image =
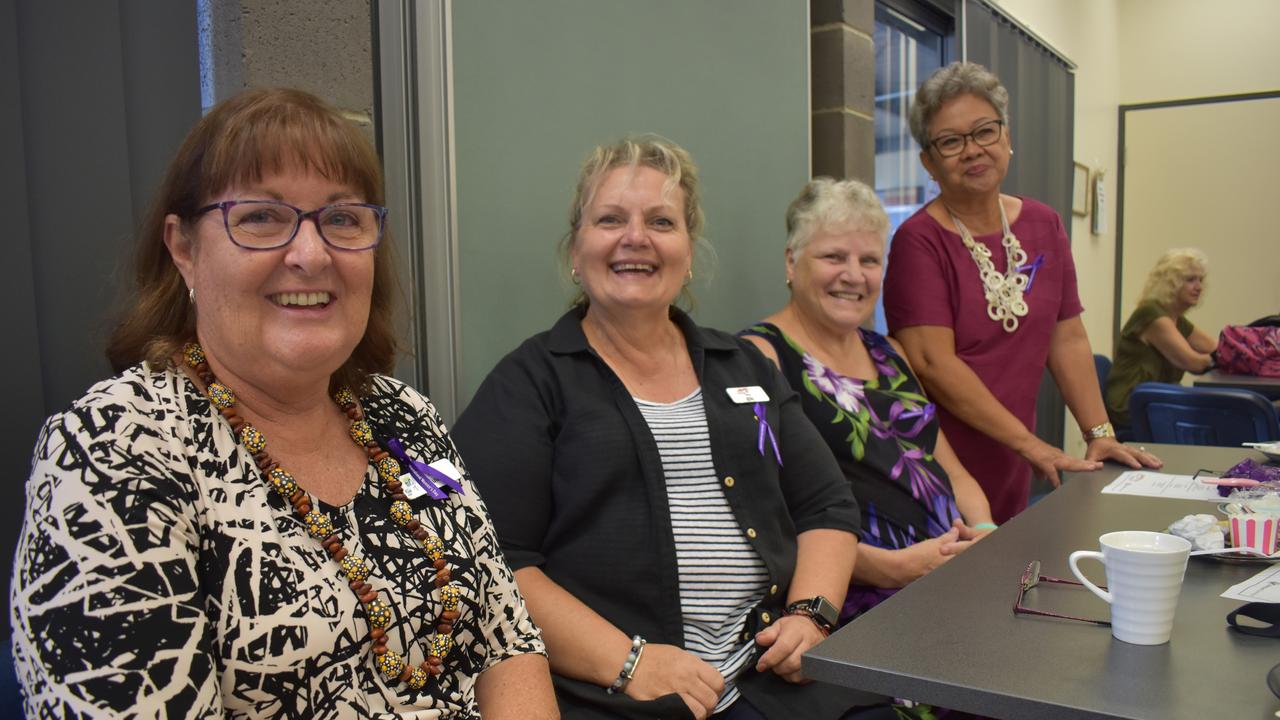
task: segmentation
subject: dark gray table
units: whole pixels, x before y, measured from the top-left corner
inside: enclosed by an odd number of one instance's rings
[[[1247,375],[1237,375],[1222,373],[1215,370],[1201,375],[1192,377],[1192,381],[1195,386],[1233,388],[1251,390],[1263,395],[1273,401],[1280,400],[1280,378],[1276,378]]]
[[[1098,549],[1098,536],[1111,530],[1160,530],[1185,514],[1215,511],[1211,503],[1099,494],[1100,489],[1125,469],[1109,463],[1102,471],[1071,475],[1060,488],[971,548],[836,633],[804,657],[804,672],[814,679],[999,718],[1123,718],[1271,720],[1280,702],[1265,686],[1265,672],[1280,660],[1280,640],[1242,635],[1226,628],[1225,615],[1242,603],[1218,597],[1222,591],[1266,568],[1259,564],[1230,564],[1207,558],[1190,558],[1170,644],[1138,647],[1112,639],[1109,627],[1011,613],[1021,575],[1029,560],[1042,560],[1043,574],[1071,578],[1066,556],[1075,549]],[[1147,444],[1173,472],[1191,473],[1200,468],[1223,470],[1244,457],[1265,458],[1245,449]],[[1028,593],[1025,605],[1085,617],[1109,618],[1109,607],[1082,587],[1044,584]],[[1099,563],[1084,563],[1092,579],[1105,581]]]

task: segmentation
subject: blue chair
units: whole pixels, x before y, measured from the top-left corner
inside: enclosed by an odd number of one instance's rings
[[[1174,444],[1237,447],[1244,442],[1266,442],[1280,440],[1280,425],[1275,408],[1262,395],[1248,390],[1205,387],[1189,387],[1158,383],[1142,383],[1131,394],[1129,405],[1134,441]]]
[[[1093,354],[1095,369],[1100,387],[1105,393],[1106,383],[1112,366],[1112,362],[1107,356],[1099,354]]]
[[[1105,399],[1106,384],[1112,366],[1112,362],[1107,356],[1100,354],[1093,354],[1095,369],[1098,379],[1099,387]],[[1118,426],[1114,428],[1117,434],[1117,440],[1121,442],[1127,442],[1133,439],[1131,431],[1127,428]]]

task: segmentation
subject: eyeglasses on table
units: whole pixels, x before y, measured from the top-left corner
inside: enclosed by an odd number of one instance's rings
[[[1041,565],[1039,560],[1032,560],[1027,566],[1022,576],[1013,609],[1014,615],[1023,614],[1034,615],[1089,623],[1104,626],[1110,626],[1111,622],[1101,620],[1079,617],[1026,607],[1022,603],[1025,594],[1042,582],[1078,586],[1084,586],[1080,582],[1041,574]],[[1106,586],[1100,586],[1104,591]]]

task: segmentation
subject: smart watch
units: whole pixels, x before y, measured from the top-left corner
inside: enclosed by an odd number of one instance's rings
[[[816,596],[808,599],[804,599],[793,602],[786,607],[786,613],[790,615],[804,615],[809,617],[827,634],[835,630],[839,619],[839,610],[823,596]]]

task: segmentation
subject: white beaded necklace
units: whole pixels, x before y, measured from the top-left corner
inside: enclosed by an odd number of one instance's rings
[[[1028,314],[1028,306],[1024,298],[1024,292],[1028,282],[1028,276],[1020,272],[1019,268],[1027,262],[1027,256],[1011,229],[1002,202],[999,206],[1003,235],[1001,243],[1005,250],[1007,266],[1003,275],[996,270],[991,260],[991,251],[984,245],[975,241],[971,233],[951,208],[944,203],[945,207],[978,268],[984,287],[988,316],[994,321],[1001,323],[1005,332],[1012,333],[1018,328],[1020,318]]]

